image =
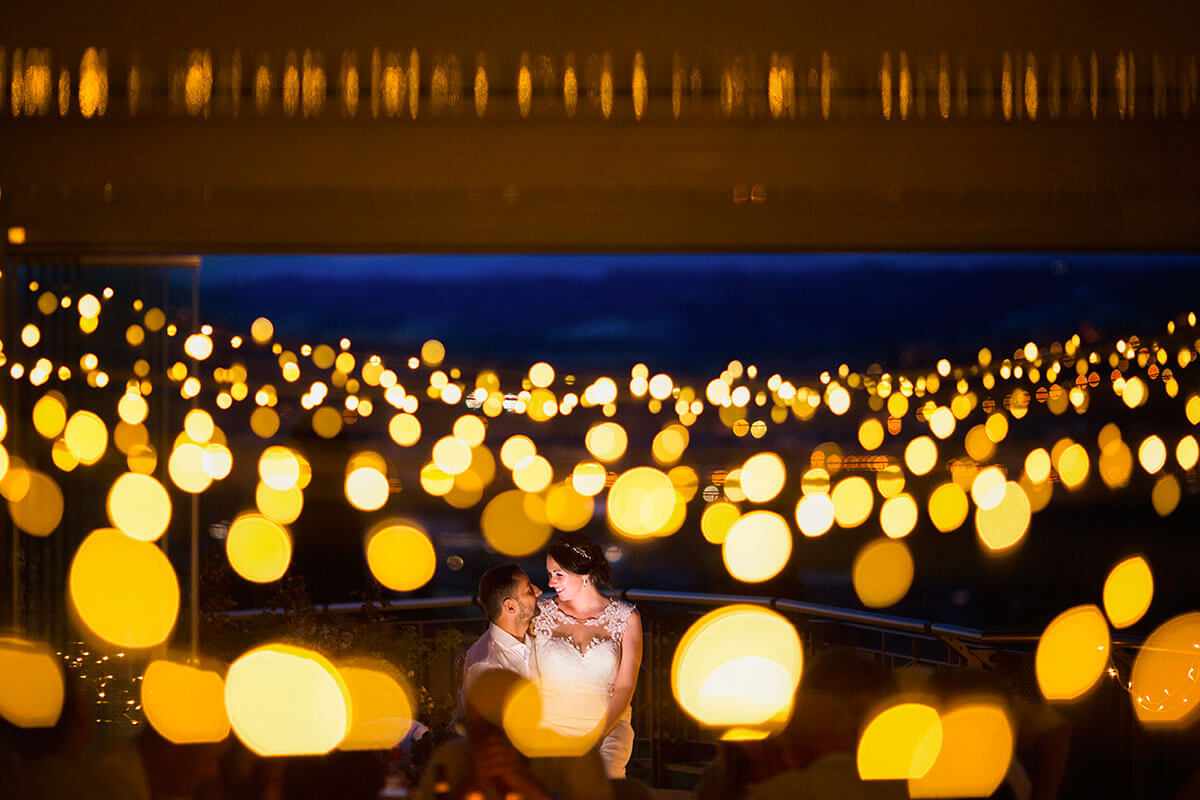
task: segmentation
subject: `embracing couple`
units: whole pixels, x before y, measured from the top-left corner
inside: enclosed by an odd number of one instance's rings
[[[491,622],[488,631],[469,649],[464,666],[464,690],[484,671],[499,669],[514,672],[539,684],[543,703],[542,725],[565,735],[583,736],[600,729],[599,754],[609,779],[624,778],[633,743],[630,706],[642,657],[642,633],[640,617],[633,605],[604,596],[612,571],[601,549],[583,534],[564,534],[547,547],[546,558],[547,583],[554,596],[539,600],[541,590],[516,563],[488,569],[479,582],[479,601]]]

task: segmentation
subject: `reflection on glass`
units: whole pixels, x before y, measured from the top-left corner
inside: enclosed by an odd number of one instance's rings
[[[293,118],[299,105],[300,89],[299,59],[296,51],[292,50],[287,53],[285,60],[285,64],[282,82],[282,95],[284,114]]]
[[[517,101],[519,114],[523,118],[527,118],[531,110],[532,96],[532,79],[529,64],[529,55],[524,51],[521,55],[517,78]]]
[[[269,56],[264,53],[260,53],[257,59],[254,84],[256,112],[261,116],[266,114],[269,106],[271,94],[271,75],[269,65]]]
[[[1013,61],[1011,53],[1005,52],[1002,61],[1001,96],[1001,104],[1004,121],[1011,121],[1013,114]]]
[[[939,116],[944,120],[949,119],[951,102],[951,92],[949,70],[949,60],[946,52],[941,52],[939,56],[938,79],[938,106]]]
[[[349,118],[354,118],[357,113],[360,88],[357,61],[357,52],[349,50],[344,50],[342,56],[342,63],[339,78],[339,82],[342,98],[343,114]]]
[[[606,51],[602,57],[602,65],[600,79],[600,105],[602,114],[605,120],[610,118],[613,108],[613,79],[611,55]]]
[[[672,62],[672,115],[675,120],[679,119],[681,112],[684,75],[684,71],[681,59],[677,50],[673,55]]]
[[[1036,120],[1038,108],[1038,84],[1036,56],[1032,52],[1026,53],[1024,79],[1024,101],[1025,111],[1030,120]]]
[[[901,120],[907,120],[913,97],[912,79],[906,51],[901,51],[899,55],[899,111]]]
[[[305,118],[318,116],[323,109],[327,90],[327,82],[323,54],[306,48],[303,53],[301,79],[302,114]]]
[[[411,118],[415,120],[417,118],[419,107],[419,86],[420,64],[418,51],[414,48],[410,53],[407,72],[408,106]]]
[[[634,59],[631,90],[635,120],[640,120],[644,114],[648,99],[648,86],[644,58],[641,51],[636,51]]]

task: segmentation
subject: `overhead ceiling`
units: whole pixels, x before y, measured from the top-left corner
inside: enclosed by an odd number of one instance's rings
[[[355,3],[353,12],[324,3],[123,4],[120,15],[94,3],[23,4],[5,15],[0,143],[0,214],[12,250],[61,252],[819,250],[1102,249],[1195,249],[1200,243],[1200,159],[1197,63],[1200,11],[1193,5],[1048,1],[1032,7],[936,2],[860,2],[830,4],[609,3],[602,5]]]

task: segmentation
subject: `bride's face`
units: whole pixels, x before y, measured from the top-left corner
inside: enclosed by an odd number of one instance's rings
[[[583,576],[568,571],[561,567],[551,556],[546,557],[546,567],[548,575],[548,584],[551,589],[555,590],[560,600],[569,601],[578,593],[583,584]]]

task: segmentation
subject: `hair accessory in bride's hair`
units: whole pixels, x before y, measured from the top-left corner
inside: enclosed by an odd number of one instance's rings
[[[573,552],[585,560],[590,562],[591,559],[585,549],[576,544],[570,543],[566,543],[566,546]]]

